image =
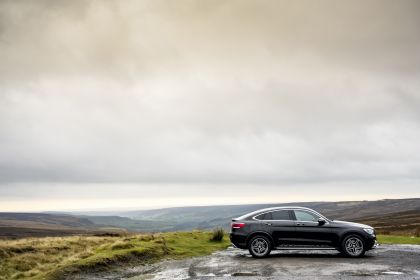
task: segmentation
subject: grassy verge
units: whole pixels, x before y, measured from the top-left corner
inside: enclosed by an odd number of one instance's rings
[[[209,254],[217,250],[226,248],[230,243],[226,237],[221,242],[211,241],[212,233],[195,231],[190,232],[166,233],[117,237],[74,236],[66,237],[31,238],[15,240],[0,240],[0,280],[19,279],[62,279],[64,275],[82,272],[89,272],[109,270],[122,265],[148,263],[157,261],[163,258],[184,258]]]
[[[378,235],[377,238],[379,243],[382,244],[415,244],[420,245],[420,237],[399,236],[396,235]]]

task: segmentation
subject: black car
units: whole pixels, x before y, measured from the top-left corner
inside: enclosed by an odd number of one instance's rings
[[[312,209],[300,207],[276,207],[259,210],[242,216],[232,220],[232,226],[230,238],[234,246],[243,249],[248,249],[252,256],[261,258],[269,255],[272,249],[335,249],[350,257],[359,257],[363,256],[365,252],[377,247],[375,231],[371,226],[361,224],[328,219]]]

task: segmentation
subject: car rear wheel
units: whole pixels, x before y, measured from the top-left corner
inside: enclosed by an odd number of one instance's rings
[[[365,249],[365,245],[363,240],[360,236],[356,235],[349,235],[343,239],[342,245],[340,251],[349,257],[361,257],[365,254],[366,250]]]
[[[270,240],[266,237],[261,235],[260,235],[253,237],[250,241],[248,247],[250,254],[254,257],[258,258],[262,258],[267,256],[270,254],[272,245]]]

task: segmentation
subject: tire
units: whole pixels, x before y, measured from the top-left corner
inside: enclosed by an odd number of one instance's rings
[[[256,258],[262,258],[266,257],[270,254],[272,247],[272,242],[266,237],[262,235],[258,235],[253,237],[252,237],[248,244],[248,248],[251,255]]]
[[[340,252],[341,252],[348,257],[357,258],[357,257],[361,257],[365,254],[366,250],[365,242],[364,242],[363,238],[358,235],[347,235],[343,240],[341,244],[341,247]]]

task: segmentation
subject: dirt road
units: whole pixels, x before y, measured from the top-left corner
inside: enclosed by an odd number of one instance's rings
[[[276,251],[267,259],[255,259],[250,256],[247,251],[231,248],[221,251],[209,256],[176,261],[166,261],[153,265],[130,268],[108,275],[83,276],[76,279],[122,279],[126,280],[161,279],[207,279],[211,280],[226,279],[245,279],[249,280],[264,279],[350,279],[354,280],[361,279],[420,279],[420,245],[382,245],[378,249],[368,252],[364,258],[358,259],[349,259],[334,251]]]

